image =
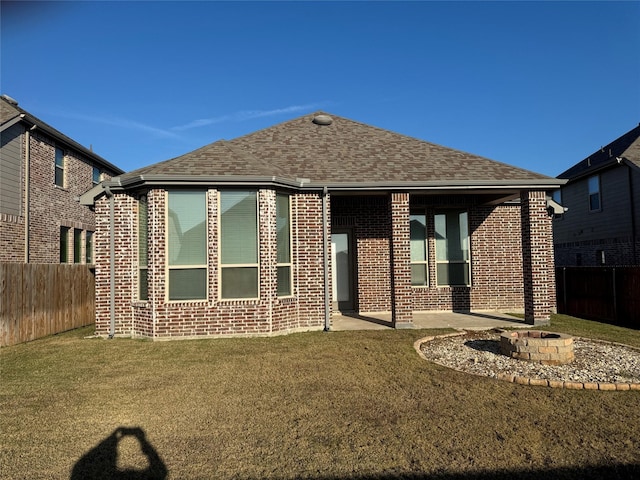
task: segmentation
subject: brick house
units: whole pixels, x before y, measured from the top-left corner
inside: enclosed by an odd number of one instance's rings
[[[557,189],[563,181],[321,112],[308,115],[229,141],[221,140],[184,155],[125,174],[104,183],[104,191],[87,194],[82,201],[96,204],[96,333],[103,335],[132,335],[158,339],[209,336],[261,335],[330,328],[332,312],[391,312],[393,327],[411,327],[413,312],[441,310],[522,310],[530,324],[545,324],[555,306],[552,233],[546,191]]]
[[[101,181],[123,173],[120,169],[19,107],[17,102],[3,94],[0,98],[0,262],[21,263],[93,263],[93,234],[95,230],[95,214],[92,208],[79,204],[79,197]]]
[[[640,227],[640,124],[590,155],[562,173],[557,177],[568,182],[554,194],[557,201],[568,208],[567,212],[553,221],[556,266],[640,265],[640,239],[637,232]]]

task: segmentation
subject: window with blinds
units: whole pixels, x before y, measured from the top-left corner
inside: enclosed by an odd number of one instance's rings
[[[168,196],[168,216],[167,220],[168,256],[168,300],[173,301],[207,299],[207,247],[206,191],[169,191]]]
[[[94,231],[85,231],[85,260],[87,264],[94,264]]]
[[[220,211],[219,233],[220,257],[220,298],[225,299],[259,298],[258,224],[258,204],[256,191],[248,191],[230,190],[220,192],[219,197]]]
[[[426,213],[412,213],[410,216],[410,238],[411,272],[411,280],[412,286],[428,286],[428,261]]]
[[[138,299],[144,301],[148,300],[148,199],[146,195],[141,195],[138,200]]]
[[[290,195],[278,193],[276,196],[276,217],[277,239],[277,296],[288,296],[292,295],[292,275],[291,232],[290,209]]]
[[[456,210],[449,210],[436,213],[435,218],[436,253],[436,277],[438,286],[470,286],[470,257],[468,221],[468,215],[466,211]]]

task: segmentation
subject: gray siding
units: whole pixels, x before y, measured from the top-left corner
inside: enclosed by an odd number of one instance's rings
[[[556,266],[585,265],[597,265],[604,261],[606,265],[640,265],[640,241],[638,234],[640,223],[640,171],[635,167],[631,169],[626,165],[619,165],[600,173],[601,212],[589,212],[587,177],[562,187],[562,204],[570,208],[563,218],[554,220],[554,239]]]
[[[554,221],[554,243],[580,242],[631,236],[631,201],[628,177],[628,168],[624,166],[619,166],[600,173],[601,210],[596,212],[589,212],[588,177],[562,187],[562,204],[569,208],[562,218]]]
[[[22,215],[22,205],[23,151],[23,143],[22,139],[25,128],[17,124],[1,132],[0,163],[0,213],[17,216]]]

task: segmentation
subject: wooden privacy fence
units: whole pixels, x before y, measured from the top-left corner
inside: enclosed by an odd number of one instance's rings
[[[558,312],[582,318],[591,319],[626,327],[640,329],[640,266],[623,266],[619,267],[556,267],[556,279]]]
[[[45,264],[19,264],[0,263],[0,347],[9,346],[94,323],[95,319],[95,281],[93,272],[85,265]]]

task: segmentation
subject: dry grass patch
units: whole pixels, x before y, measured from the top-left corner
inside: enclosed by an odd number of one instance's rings
[[[152,467],[159,478],[166,472],[167,478],[318,479],[351,478],[471,478],[553,475],[565,478],[630,478],[640,472],[640,392],[599,392],[560,390],[522,386],[456,372],[418,358],[412,343],[432,331],[317,332],[270,338],[161,342],[83,339],[91,331],[85,329],[0,350],[2,383],[0,387],[0,471],[4,478],[74,478],[71,474],[93,474],[131,472]],[[148,454],[136,449],[143,445]],[[117,430],[122,427],[141,430]]]

